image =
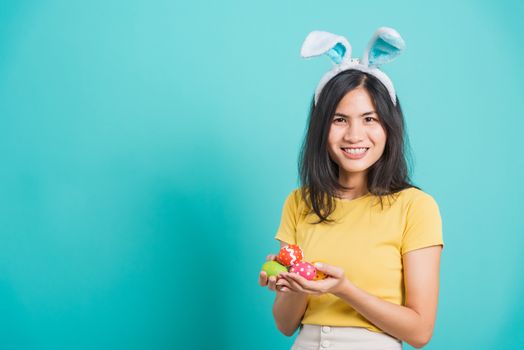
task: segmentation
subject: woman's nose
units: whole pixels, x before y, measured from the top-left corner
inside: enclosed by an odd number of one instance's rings
[[[346,132],[344,135],[344,139],[347,141],[354,143],[361,141],[363,138],[364,131],[362,127],[356,123],[351,124],[353,125],[348,125]]]

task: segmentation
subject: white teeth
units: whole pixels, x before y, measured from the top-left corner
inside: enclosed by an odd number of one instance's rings
[[[353,154],[359,154],[363,153],[368,149],[366,148],[355,148],[357,149],[344,148],[343,150],[348,153]]]

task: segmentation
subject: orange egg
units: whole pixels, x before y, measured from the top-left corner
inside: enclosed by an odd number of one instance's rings
[[[321,280],[327,278],[327,276],[326,274],[322,272],[317,269],[316,270],[316,274],[314,278],[313,279],[314,281],[319,280]],[[310,264],[315,265],[315,263],[322,263],[324,262],[320,261],[316,260],[318,261],[314,261]]]

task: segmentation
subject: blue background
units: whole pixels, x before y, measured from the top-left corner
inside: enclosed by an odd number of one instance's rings
[[[524,342],[523,206],[522,103],[524,8],[518,1],[361,2],[262,1],[5,1],[0,2],[0,238],[0,349],[288,349],[293,341],[277,332],[271,313],[273,294],[257,285],[258,272],[266,254],[279,248],[274,238],[285,196],[297,186],[297,158],[312,93],[322,74],[332,65],[326,57],[304,60],[299,57],[300,46],[310,30],[325,30],[346,36],[353,46],[353,56],[359,57],[375,29],[383,25],[397,28],[407,43],[406,52],[384,68],[394,82],[405,113],[415,161],[414,181],[438,201],[443,219],[445,246],[442,261],[440,303],[434,336],[427,349],[519,349]]]

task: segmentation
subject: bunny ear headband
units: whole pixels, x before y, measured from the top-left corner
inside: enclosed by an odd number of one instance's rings
[[[396,105],[396,94],[392,83],[388,76],[378,68],[381,65],[389,62],[396,58],[405,48],[405,42],[397,31],[391,28],[385,27],[381,27],[376,30],[369,43],[361,59],[351,58],[351,45],[345,37],[322,31],[313,31],[306,38],[301,49],[301,57],[308,58],[325,54],[332,60],[334,64],[333,68],[322,77],[315,91],[315,106],[322,89],[328,81],[340,72],[350,69],[356,69],[373,75],[381,81],[387,89],[394,105]]]

